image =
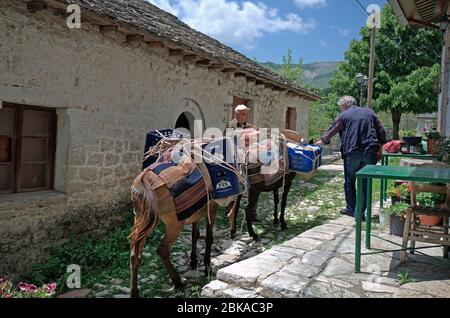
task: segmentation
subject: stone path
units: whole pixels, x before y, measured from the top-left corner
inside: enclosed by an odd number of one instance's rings
[[[342,217],[327,224],[315,227],[284,243],[274,247],[256,256],[224,268],[218,271],[217,279],[204,287],[202,293],[203,297],[230,298],[253,298],[258,297],[281,298],[320,298],[324,297],[355,298],[429,297],[450,296],[450,267],[441,260],[421,255],[411,255],[407,263],[400,265],[398,253],[379,254],[362,257],[362,274],[354,274],[354,218]],[[407,273],[413,278],[422,282],[407,284],[401,287],[396,280],[399,273]],[[379,240],[373,240],[374,248],[387,248],[392,249],[395,245]],[[381,237],[399,243],[402,239],[373,231]],[[425,250],[428,255],[441,256],[441,248]]]

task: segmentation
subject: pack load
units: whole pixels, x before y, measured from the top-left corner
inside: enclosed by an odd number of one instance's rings
[[[308,176],[314,173],[321,165],[322,147],[314,145],[300,145],[288,142],[287,145],[288,150],[288,154],[289,170]]]
[[[196,150],[197,146],[201,146],[201,154],[202,162],[197,164],[206,179],[207,184],[210,184],[211,196],[214,199],[222,199],[241,194],[245,191],[245,186],[240,180],[236,172],[236,162],[233,143],[229,138],[217,140],[184,140],[184,142],[188,142],[186,147],[188,151],[193,150],[197,156],[200,152]],[[165,129],[161,130],[153,130],[146,134],[145,151],[143,169],[148,167],[152,168],[160,162],[168,160],[167,156],[171,156],[175,155],[169,151],[178,144],[185,138],[182,132],[171,129]],[[182,154],[185,149],[181,149]]]
[[[203,160],[208,171],[211,180],[212,188],[211,194],[214,199],[220,199],[232,196],[238,195],[244,192],[244,186],[240,181],[235,171],[237,166],[234,151],[234,144],[230,139],[226,138],[221,140],[211,142],[203,146]]]

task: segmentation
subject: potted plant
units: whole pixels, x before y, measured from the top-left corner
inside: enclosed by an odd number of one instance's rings
[[[445,202],[445,196],[440,194],[432,193],[424,192],[426,193],[418,193],[416,197],[418,206],[437,208]],[[418,215],[419,219],[422,225],[431,226],[438,226],[442,224],[443,218],[439,216]]]
[[[404,229],[405,223],[405,216],[409,206],[407,203],[400,202],[387,208],[386,211],[389,215],[390,217],[390,235],[393,235],[401,237],[403,236]]]
[[[402,130],[400,133],[404,142],[409,146],[412,147],[416,147],[421,143],[422,139],[422,137],[417,137],[416,135],[416,131],[411,129],[407,129],[409,130]]]
[[[432,130],[425,132],[425,136],[427,139],[427,145],[428,153],[432,155],[438,155],[439,153],[439,145],[442,140],[442,136],[441,135],[436,129],[432,129]]]
[[[410,201],[410,189],[408,183],[404,183],[397,186],[392,186],[392,185],[388,188],[387,193],[391,198],[392,205],[394,205],[400,202],[404,202],[409,203]]]

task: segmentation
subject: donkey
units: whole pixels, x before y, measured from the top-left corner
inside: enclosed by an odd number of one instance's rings
[[[218,205],[213,201],[209,201],[209,207],[207,205],[182,222],[179,222],[175,211],[161,215],[158,203],[158,198],[156,193],[151,184],[149,169],[146,169],[133,181],[131,194],[135,215],[134,225],[130,234],[130,271],[131,275],[130,280],[130,295],[133,299],[139,297],[137,282],[138,272],[142,262],[142,251],[146,239],[153,231],[161,220],[165,226],[165,235],[159,247],[158,252],[167,270],[172,282],[177,290],[183,289],[184,285],[179,274],[178,274],[170,260],[170,255],[172,247],[180,235],[185,225],[192,225],[192,248],[190,258],[190,265],[192,269],[196,269],[198,264],[196,252],[197,242],[200,235],[199,228],[199,222],[202,218],[209,217],[206,223],[206,235],[205,239],[206,243],[204,258],[205,274],[207,276],[209,272],[211,260],[211,248],[213,241],[213,224],[217,213]]]
[[[271,184],[267,184],[261,176],[257,164],[255,177],[261,181],[253,183],[249,186],[248,197],[248,204],[245,210],[245,214],[248,233],[255,241],[259,241],[259,236],[254,232],[253,227],[252,215],[256,214],[259,197],[262,192],[273,192],[274,200],[274,210],[273,214],[274,218],[274,225],[279,225],[284,232],[288,229],[285,220],[285,212],[288,196],[297,173],[287,170],[287,166],[281,173],[282,177],[277,181]],[[234,237],[237,231],[236,221],[242,195],[239,195],[235,203],[228,206],[230,221],[230,232],[232,238]],[[282,135],[288,135],[292,141],[298,142],[301,140],[300,136],[295,132],[284,130]],[[283,188],[280,217],[278,219],[279,192],[279,188]],[[314,144],[313,139],[308,144]]]
[[[285,210],[287,203],[287,198],[292,186],[293,181],[297,174],[294,172],[285,172],[285,176],[280,179],[276,182],[270,185],[266,185],[264,181],[259,183],[253,184],[250,186],[248,194],[248,204],[245,210],[246,221],[248,233],[255,241],[259,241],[259,236],[254,232],[253,227],[252,216],[256,213],[259,197],[262,192],[273,192],[274,198],[274,225],[279,225],[283,231],[287,230],[287,225],[285,221]],[[242,195],[237,197],[237,199],[233,206],[229,205],[230,211],[230,225],[231,237],[234,237],[237,231],[236,221]],[[281,203],[281,210],[280,217],[278,217],[279,193],[279,189],[283,187],[283,182],[284,185]]]

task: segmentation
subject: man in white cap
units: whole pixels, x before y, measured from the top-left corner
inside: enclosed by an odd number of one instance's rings
[[[253,125],[248,123],[248,115],[250,110],[247,106],[243,105],[238,105],[235,109],[235,113],[236,115],[234,119],[228,124],[226,128],[236,129],[239,128],[245,129],[248,128],[252,128],[257,129],[257,127]]]
[[[258,129],[256,126],[248,123],[248,117],[250,109],[244,105],[238,105],[235,109],[235,117],[226,127],[225,131],[228,129]],[[257,209],[249,212],[252,223],[259,223],[261,222],[257,213]],[[229,212],[234,205],[233,201],[226,210],[227,216]],[[237,201],[240,202],[242,194]]]

